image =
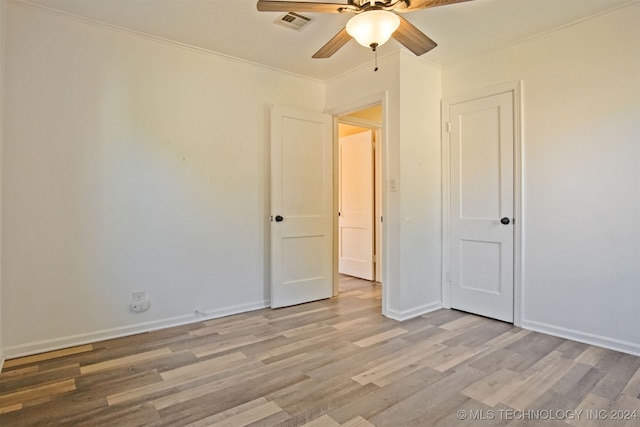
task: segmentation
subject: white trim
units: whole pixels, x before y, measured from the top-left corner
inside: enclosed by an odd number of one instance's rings
[[[383,124],[384,126],[386,117],[384,105],[388,103],[388,92],[385,91],[380,93],[362,98],[344,105],[325,110],[325,113],[335,116],[344,116],[382,103]]]
[[[383,239],[382,230],[383,224],[381,221],[383,215],[382,206],[383,197],[382,184],[382,157],[383,144],[387,144],[387,140],[384,139],[382,135],[383,129],[380,127],[374,130],[375,137],[374,162],[374,224],[375,240],[374,244],[375,258],[374,281],[381,283],[383,279],[382,274],[383,256],[382,258]]]
[[[614,339],[599,335],[587,333],[571,329],[551,325],[541,322],[526,320],[522,320],[521,328],[558,337],[601,347],[629,354],[636,356],[640,356],[640,344],[627,341]]]
[[[388,311],[386,316],[392,319],[400,321],[404,321],[438,310],[443,308],[442,303],[440,302],[432,302],[434,303],[427,304],[407,310],[401,311],[392,310],[388,310]]]
[[[9,359],[37,354],[50,351],[117,338],[198,322],[270,307],[270,301],[265,300],[248,304],[244,304],[207,311],[198,310],[202,315],[194,313],[149,322],[74,335],[24,344],[4,349],[4,356]]]
[[[382,150],[378,150],[376,155],[380,155],[381,159],[380,164],[380,174],[382,185],[379,193],[383,195],[381,199],[380,215],[387,219],[387,201],[384,195],[385,191],[387,167],[386,162],[388,158],[389,136],[388,114],[389,96],[387,90],[378,94],[359,99],[348,104],[326,110],[325,112],[334,116],[340,116],[345,115],[380,104],[382,108],[381,134],[382,138]],[[388,262],[387,239],[387,221],[382,223],[380,236],[382,243],[381,254],[379,254],[381,275],[382,291],[381,311],[383,315],[388,317],[389,307],[389,288],[392,286],[388,276],[386,266]],[[338,119],[335,119],[335,129],[334,152],[338,151],[336,147],[339,142],[337,136],[337,127]],[[334,228],[334,236],[337,236],[337,219]],[[334,165],[334,174],[337,170],[337,165]],[[337,252],[334,257],[337,263]],[[334,195],[337,198],[337,189]]]
[[[333,121],[333,138],[332,163],[333,177],[333,204],[334,208],[332,237],[333,254],[332,258],[333,264],[333,296],[335,297],[339,295],[339,238],[339,167],[339,127],[340,123],[338,118],[334,115],[332,115]]]
[[[450,296],[450,288],[449,283],[451,271],[450,262],[450,181],[450,135],[449,128],[450,116],[449,112],[450,102],[443,99],[441,105],[441,114],[442,118],[441,131],[442,142],[441,151],[441,168],[442,172],[441,181],[441,218],[442,222],[441,237],[441,296],[443,308],[451,309]]]
[[[521,80],[510,82],[513,86],[513,109],[514,119],[513,126],[514,138],[514,197],[513,201],[514,205],[514,272],[514,326],[521,326],[522,322],[523,304],[523,293],[522,289],[523,275],[524,244],[523,237],[524,229],[523,190],[523,178],[524,174],[523,167],[523,132],[522,95],[523,85]]]
[[[511,81],[482,88],[449,97],[443,100],[443,103],[450,105],[461,103],[473,100],[478,98],[487,97],[500,94],[502,93],[513,92],[520,90],[521,82],[520,80]]]
[[[514,325],[521,326],[522,321],[523,294],[522,289],[523,229],[523,220],[522,197],[523,185],[522,154],[522,84],[521,80],[517,80],[480,89],[443,99],[442,104],[442,121],[441,125],[442,139],[442,239],[442,274],[441,281],[442,303],[444,308],[451,308],[449,279],[450,275],[450,192],[450,135],[448,127],[450,120],[449,110],[452,105],[484,97],[511,92],[513,96],[514,134],[514,275],[514,313]]]
[[[345,116],[338,119],[340,124],[345,124],[360,127],[378,130],[382,128],[381,123],[369,120]]]

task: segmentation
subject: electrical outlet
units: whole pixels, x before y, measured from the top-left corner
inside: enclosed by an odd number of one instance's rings
[[[132,300],[133,302],[137,302],[142,301],[147,299],[146,295],[146,291],[134,291],[132,294]]]
[[[150,307],[150,301],[145,299],[146,300],[136,301],[131,303],[130,306],[131,311],[136,312],[142,312],[147,311]]]

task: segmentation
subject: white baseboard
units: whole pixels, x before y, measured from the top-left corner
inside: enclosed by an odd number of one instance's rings
[[[439,309],[443,308],[442,302],[438,301],[413,308],[414,309],[399,311],[393,310],[391,309],[387,311],[387,317],[395,320],[402,321],[406,320],[422,315],[426,314]]]
[[[88,344],[100,341],[138,334],[211,319],[262,309],[270,306],[270,301],[265,300],[257,302],[207,311],[200,310],[196,312],[175,317],[121,327],[86,333],[52,339],[24,344],[4,349],[4,356],[7,360],[80,345]]]
[[[636,356],[640,356],[640,343],[635,343],[583,332],[551,325],[540,322],[528,320],[523,320],[521,326],[522,328],[579,342],[629,354]]]
[[[268,300],[267,300],[246,304],[228,307],[212,310],[207,310],[197,309],[196,312],[199,321],[208,320],[227,316],[261,309],[270,307],[272,301]]]

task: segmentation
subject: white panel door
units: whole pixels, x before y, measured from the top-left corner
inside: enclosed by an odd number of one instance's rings
[[[332,167],[332,119],[329,115],[276,106],[271,114],[271,252],[272,281],[271,286],[271,306],[275,308],[327,298],[333,296],[333,190]]]
[[[340,138],[339,145],[339,239],[338,252],[340,273],[368,280],[374,280],[374,264],[373,260],[374,246],[374,166],[372,139],[372,131],[367,131]]]
[[[451,229],[451,307],[505,321],[513,322],[513,309],[514,233],[513,224],[514,202],[514,136],[513,95],[509,92],[450,105],[451,213],[450,225]]]

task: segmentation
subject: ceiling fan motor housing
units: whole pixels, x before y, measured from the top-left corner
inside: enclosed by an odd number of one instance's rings
[[[348,3],[354,5],[364,10],[368,10],[370,8],[379,8],[385,10],[392,10],[398,8],[404,8],[408,6],[409,0],[353,0]]]

